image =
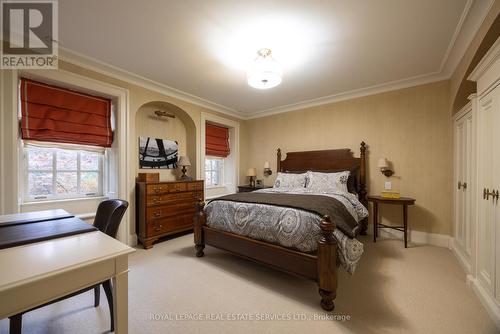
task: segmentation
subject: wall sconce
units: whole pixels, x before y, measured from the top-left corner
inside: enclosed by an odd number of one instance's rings
[[[270,169],[270,165],[268,161],[267,160],[264,164],[264,176],[268,176],[272,175],[272,170]]]
[[[389,163],[386,158],[380,158],[378,162],[378,166],[380,169],[382,174],[388,177],[392,176],[394,173],[394,171],[389,167]]]
[[[256,168],[249,168],[247,171],[247,175],[249,178],[249,182],[251,187],[255,187],[255,186]]]

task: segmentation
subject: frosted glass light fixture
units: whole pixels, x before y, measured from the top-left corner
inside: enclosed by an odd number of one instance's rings
[[[267,89],[275,87],[279,85],[282,81],[282,70],[280,64],[276,62],[273,58],[271,54],[271,50],[267,48],[263,48],[257,52],[258,56],[257,57],[247,72],[247,76],[248,84],[252,87],[259,89]]]

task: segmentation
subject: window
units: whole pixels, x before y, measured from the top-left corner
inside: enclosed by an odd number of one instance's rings
[[[83,150],[70,150],[61,148],[43,147],[30,147],[24,148],[24,166],[25,170],[24,185],[24,195],[25,202],[29,201],[86,197],[99,196],[103,194],[102,186],[103,182],[103,153]]]
[[[215,187],[223,185],[223,179],[224,159],[216,157],[205,157],[205,183],[206,187]]]

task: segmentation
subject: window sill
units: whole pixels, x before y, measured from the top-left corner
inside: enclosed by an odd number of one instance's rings
[[[33,201],[21,203],[20,206],[23,207],[33,206],[46,204],[59,203],[77,202],[81,201],[100,200],[106,200],[110,198],[107,196],[96,196],[94,197],[87,197],[75,198],[65,199],[47,200]]]
[[[206,186],[205,189],[219,189],[228,188],[227,186],[223,185],[219,185],[217,186]]]

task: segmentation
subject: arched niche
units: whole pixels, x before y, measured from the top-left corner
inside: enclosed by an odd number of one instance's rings
[[[452,110],[453,114],[459,111],[462,107],[468,103],[468,97],[472,94],[477,92],[477,87],[475,82],[470,81],[467,79],[472,72],[498,38],[500,34],[500,15],[498,15],[490,27],[475,53],[473,58],[466,71],[461,81],[460,85],[454,98]]]
[[[136,139],[135,150],[132,154],[135,158],[137,172],[160,172],[160,181],[174,181],[181,175],[180,168],[176,169],[139,169],[139,137],[149,137],[173,140],[178,142],[179,150],[179,156],[183,155],[187,155],[190,159],[192,165],[188,169],[187,175],[196,178],[196,127],[192,118],[182,109],[170,103],[161,101],[152,101],[142,105],[137,111],[135,115],[135,127]],[[165,117],[160,117],[154,114],[158,110],[166,112],[175,116],[175,118]]]

